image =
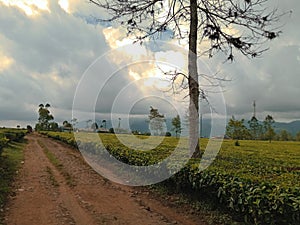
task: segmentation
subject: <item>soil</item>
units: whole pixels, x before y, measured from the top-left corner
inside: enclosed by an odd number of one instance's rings
[[[28,143],[24,150],[24,163],[21,170],[19,171],[17,180],[14,186],[15,190],[7,205],[5,215],[5,224],[10,225],[61,225],[65,224],[74,225],[74,224],[83,225],[105,224],[112,225],[154,225],[187,224],[185,225],[201,224],[206,225],[207,223],[197,215],[190,213],[187,207],[176,207],[176,204],[169,204],[163,198],[159,198],[157,194],[154,194],[146,188],[138,187],[130,187],[113,183],[97,174],[91,167],[87,165],[79,152],[72,148],[64,144],[36,134],[32,134],[27,136]],[[51,163],[45,153],[45,149],[54,155],[58,160],[60,164]]]

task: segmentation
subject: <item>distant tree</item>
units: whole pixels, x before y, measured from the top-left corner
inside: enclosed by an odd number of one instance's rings
[[[181,120],[179,115],[178,115],[172,119],[172,126],[174,127],[171,129],[175,131],[175,135],[177,139],[178,135],[179,134],[180,134],[182,130],[181,125]]]
[[[63,130],[66,131],[67,129],[67,131],[71,132],[71,131],[73,128],[72,124],[70,123],[66,120],[64,121],[63,122]]]
[[[49,125],[48,130],[54,131],[58,131],[59,130],[59,126],[58,123],[54,122],[50,122]]]
[[[115,134],[114,133],[116,132],[114,132],[114,128],[109,128],[109,133]]]
[[[297,133],[295,139],[296,141],[300,141],[300,131],[298,132]]]
[[[90,119],[86,121],[86,127],[87,129],[91,127],[90,126],[89,124],[93,121]]]
[[[261,138],[263,132],[262,127],[262,126],[255,116],[253,116],[248,122],[249,126],[249,130],[251,138],[251,139],[256,140]]]
[[[36,124],[36,130],[48,130],[50,129],[50,125],[49,121],[54,120],[54,118],[52,114],[51,114],[49,110],[50,104],[47,103],[45,107],[43,104],[39,104],[38,115],[39,113],[38,124]]]
[[[30,133],[34,130],[33,129],[30,125],[27,125],[27,132]]]
[[[295,141],[295,137],[291,134],[293,133],[288,132],[288,140],[291,141]]]
[[[226,128],[226,135],[231,138],[237,140],[248,139],[250,135],[249,131],[244,124],[244,119],[238,120],[237,121],[233,115],[231,119],[230,119]]]
[[[64,122],[63,120],[63,127],[68,128],[72,128],[72,124],[65,120]]]
[[[279,140],[284,141],[292,141],[293,139],[293,137],[291,133],[290,133],[286,130],[281,130],[279,136]]]
[[[282,130],[280,131],[279,140],[284,141],[288,141],[288,134],[287,130]]]
[[[165,136],[167,137],[171,137],[172,135],[170,132],[166,132]]]
[[[267,141],[268,139],[271,144],[271,142],[274,138],[276,135],[276,133],[275,133],[273,125],[275,122],[272,116],[271,115],[267,115],[264,121],[264,136]]]
[[[106,128],[106,123],[107,121],[106,120],[102,120],[102,125],[103,123],[105,130]]]
[[[99,128],[97,123],[95,121],[93,124],[92,122],[91,128],[94,132]]]
[[[158,109],[154,109],[151,105],[150,109],[150,113],[148,117],[149,117],[149,127],[151,134],[151,135],[156,136],[164,136],[166,131],[165,122],[166,121],[164,115],[160,114],[158,111]]]
[[[20,125],[17,125],[18,130],[20,127]]]
[[[131,133],[134,135],[139,135],[141,133],[137,130],[133,130]]]

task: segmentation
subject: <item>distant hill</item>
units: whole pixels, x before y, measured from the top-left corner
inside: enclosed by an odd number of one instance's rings
[[[286,130],[292,134],[294,137],[299,131],[300,133],[300,122],[298,119],[297,121],[293,121],[288,123],[279,122],[275,122],[274,127],[275,125],[275,130],[276,132],[280,132],[282,130]]]
[[[201,136],[205,137],[214,136],[218,136],[223,134],[221,123],[222,123],[222,120],[218,119],[214,119],[215,127],[215,134],[211,134],[211,120],[209,119],[203,119],[202,132]],[[274,126],[275,130],[278,134],[281,130],[286,130],[292,134],[294,137],[300,130],[300,120],[296,120],[298,121],[293,121],[288,123],[280,122],[275,122]],[[143,133],[150,132],[149,129],[149,125],[147,121],[148,118],[145,115],[145,118],[136,118],[132,119],[132,117],[129,121],[129,126],[132,131],[136,131],[135,130],[139,131]],[[171,131],[172,127],[171,118],[167,118],[166,120],[167,130]],[[80,122],[77,126],[82,128],[86,127],[86,122]],[[129,129],[128,128],[124,123],[126,122],[123,119],[121,122],[121,128]],[[108,128],[112,127],[112,124],[110,120],[107,120],[106,127]],[[100,126],[102,121],[98,120],[96,121],[99,126]],[[245,125],[247,125],[247,122],[245,122]],[[183,133],[182,135],[188,135]]]

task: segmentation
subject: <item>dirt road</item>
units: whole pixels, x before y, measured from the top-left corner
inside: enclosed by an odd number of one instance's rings
[[[164,200],[154,199],[154,196],[145,189],[128,187],[113,183],[103,178],[92,170],[84,161],[79,152],[65,145],[35,134],[27,136],[28,144],[24,151],[25,158],[23,167],[19,172],[18,180],[16,183],[16,195],[12,197],[8,205],[5,220],[8,225],[51,225],[74,224],[83,225],[106,224],[119,224],[148,225],[185,224],[189,225],[196,224],[205,224],[199,217],[188,214],[186,209],[181,208],[169,207]]]

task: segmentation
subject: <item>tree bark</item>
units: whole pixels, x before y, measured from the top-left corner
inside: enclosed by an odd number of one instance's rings
[[[197,0],[190,0],[190,11],[191,15],[190,20],[189,48],[188,63],[188,71],[189,75],[188,79],[189,89],[189,147],[192,158],[196,158],[200,157],[199,138],[199,85],[198,81],[197,60],[197,42],[198,38],[197,34],[198,24]]]

